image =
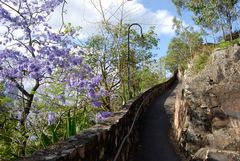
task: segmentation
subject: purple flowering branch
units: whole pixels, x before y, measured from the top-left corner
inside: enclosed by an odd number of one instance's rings
[[[74,92],[81,96],[81,101],[89,101],[94,107],[99,107],[103,104],[101,100],[102,92],[99,88],[99,85],[103,78],[95,75],[90,67],[83,61],[84,53],[78,49],[76,44],[69,37],[74,35],[77,30],[71,30],[71,33],[66,34],[62,33],[55,33],[46,21],[50,13],[58,6],[62,3],[62,26],[59,32],[61,32],[63,27],[72,27],[64,25],[64,19],[63,14],[64,10],[65,0],[46,0],[42,1],[32,0],[0,0],[0,21],[6,29],[1,35],[0,46],[0,58],[1,62],[0,67],[0,80],[6,84],[6,89],[16,89],[19,91],[15,94],[22,100],[20,109],[22,113],[19,120],[20,124],[20,128],[23,140],[20,145],[21,149],[21,156],[25,156],[28,137],[26,124],[29,114],[33,108],[36,100],[36,93],[41,94],[40,88],[49,87],[46,85],[58,83],[62,84],[64,88],[61,94],[58,93],[56,100],[60,100],[64,105],[66,102],[65,92],[74,93]],[[48,124],[51,125],[56,117],[53,113],[49,113],[48,118]],[[26,88],[27,81],[31,81],[31,87]],[[8,95],[9,94],[16,90],[8,90]]]
[[[27,143],[26,127],[25,126],[26,121],[32,107],[34,96],[41,85],[56,81],[66,83],[68,89],[83,91],[85,91],[85,95],[92,101],[95,102],[94,105],[99,106],[99,102],[97,102],[99,95],[96,90],[98,85],[101,80],[95,77],[91,74],[91,69],[86,65],[82,59],[83,52],[74,53],[75,44],[66,36],[63,33],[59,34],[53,32],[50,26],[46,23],[46,19],[53,10],[58,6],[63,3],[63,9],[66,2],[65,0],[26,1],[6,0],[0,0],[0,21],[7,30],[3,35],[1,43],[4,49],[0,49],[0,57],[1,61],[0,68],[0,79],[5,81],[5,83],[10,86],[5,88],[17,88],[22,95],[23,102],[20,123],[21,129],[23,134],[23,138],[26,138],[22,143],[21,155],[24,156]],[[23,85],[27,83],[23,80],[30,80],[34,82],[30,90],[27,90]],[[16,8],[12,6],[18,6]]]

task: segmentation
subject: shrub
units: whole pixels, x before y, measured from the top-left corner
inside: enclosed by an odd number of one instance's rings
[[[196,73],[198,73],[203,70],[207,63],[209,59],[209,55],[205,53],[200,53],[202,54],[196,55],[195,59],[194,57],[193,66],[193,71]]]
[[[240,43],[240,38],[239,38],[237,39],[236,39],[232,41],[221,41],[217,46],[217,48],[224,49],[228,47],[233,46],[235,44],[236,44]]]

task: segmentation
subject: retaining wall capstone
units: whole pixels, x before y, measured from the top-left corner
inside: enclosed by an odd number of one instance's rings
[[[117,158],[116,161],[129,161],[130,156],[129,156],[134,149],[137,141],[137,129],[139,121],[151,102],[162,93],[166,91],[174,82],[177,78],[177,72],[175,72],[174,76],[166,82],[157,85],[148,90],[139,96],[135,97],[126,104],[122,106],[122,110],[118,112],[115,112],[113,116],[109,117],[104,123],[95,125],[91,128],[85,130],[79,134],[68,139],[51,146],[46,149],[35,152],[32,156],[27,157],[19,159],[19,161],[113,161],[123,141],[125,136],[128,135],[135,117],[136,115],[136,120],[132,130],[130,134],[125,141]]]

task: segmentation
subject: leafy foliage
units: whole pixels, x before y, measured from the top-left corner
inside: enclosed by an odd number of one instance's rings
[[[193,1],[189,0],[184,1],[180,0],[172,0],[172,1],[175,5],[180,13],[181,13],[181,9],[187,9],[192,12],[194,16],[193,18],[196,24],[199,25],[205,29],[211,30],[212,32],[217,33],[222,30],[223,35],[224,39],[227,31],[230,36],[230,40],[232,40],[233,24],[237,19],[239,15],[239,1],[237,0],[220,0],[222,1],[216,0],[197,0]]]
[[[202,40],[201,35],[200,33],[194,31],[192,27],[186,26],[188,27],[183,26],[182,22],[178,20],[175,17],[174,22],[174,24],[176,31],[177,36],[172,39],[168,47],[168,51],[166,56],[165,59],[166,69],[172,72],[178,68],[183,71],[187,68],[187,65],[198,51],[200,50],[200,45],[202,44]]]
[[[130,30],[130,62],[127,61],[128,46],[127,42],[128,30],[128,24],[124,24],[120,22],[115,25],[108,23],[105,24],[102,28],[101,34],[94,35],[88,40],[86,49],[89,54],[85,58],[91,66],[97,73],[101,73],[102,77],[101,85],[106,94],[102,96],[103,107],[105,107],[107,111],[112,111],[112,106],[115,105],[114,99],[118,102],[120,101],[113,98],[117,95],[120,98],[122,98],[122,103],[126,102],[127,98],[127,93],[126,89],[127,81],[127,68],[128,62],[131,66],[132,80],[132,85],[131,87],[135,95],[140,92],[138,81],[134,78],[137,78],[140,72],[137,67],[151,62],[153,56],[149,49],[157,47],[158,43],[157,36],[152,26],[144,35],[144,39],[136,30]]]
[[[193,60],[193,69],[195,73],[198,73],[204,69],[209,59],[209,55],[205,53],[200,54],[196,55],[196,56]]]
[[[154,86],[154,85],[158,84],[164,80],[162,75],[162,78],[158,71],[154,71],[149,67],[146,66],[142,68],[139,72],[137,81],[141,82],[139,83],[139,87],[141,92],[149,88]]]
[[[217,44],[216,48],[224,49],[228,47],[233,46],[235,44],[239,44],[240,42],[240,38],[239,38],[237,39],[236,39],[232,41],[222,41]]]

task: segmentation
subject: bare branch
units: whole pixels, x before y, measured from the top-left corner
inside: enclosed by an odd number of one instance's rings
[[[1,0],[0,1],[2,4],[3,4],[17,13],[23,18],[25,19],[25,17],[20,13],[21,12],[17,10],[11,6]],[[20,9],[19,8],[19,10],[20,10]]]
[[[65,0],[64,1],[62,5],[61,12],[61,19],[62,23],[60,29],[59,28],[59,33],[61,33],[61,31],[63,28],[65,24],[64,20],[64,16],[65,10],[64,12],[65,4],[67,4],[67,1]]]
[[[31,95],[18,83],[14,78],[10,78],[10,80],[14,82],[16,85],[16,86],[25,96],[30,97]]]

